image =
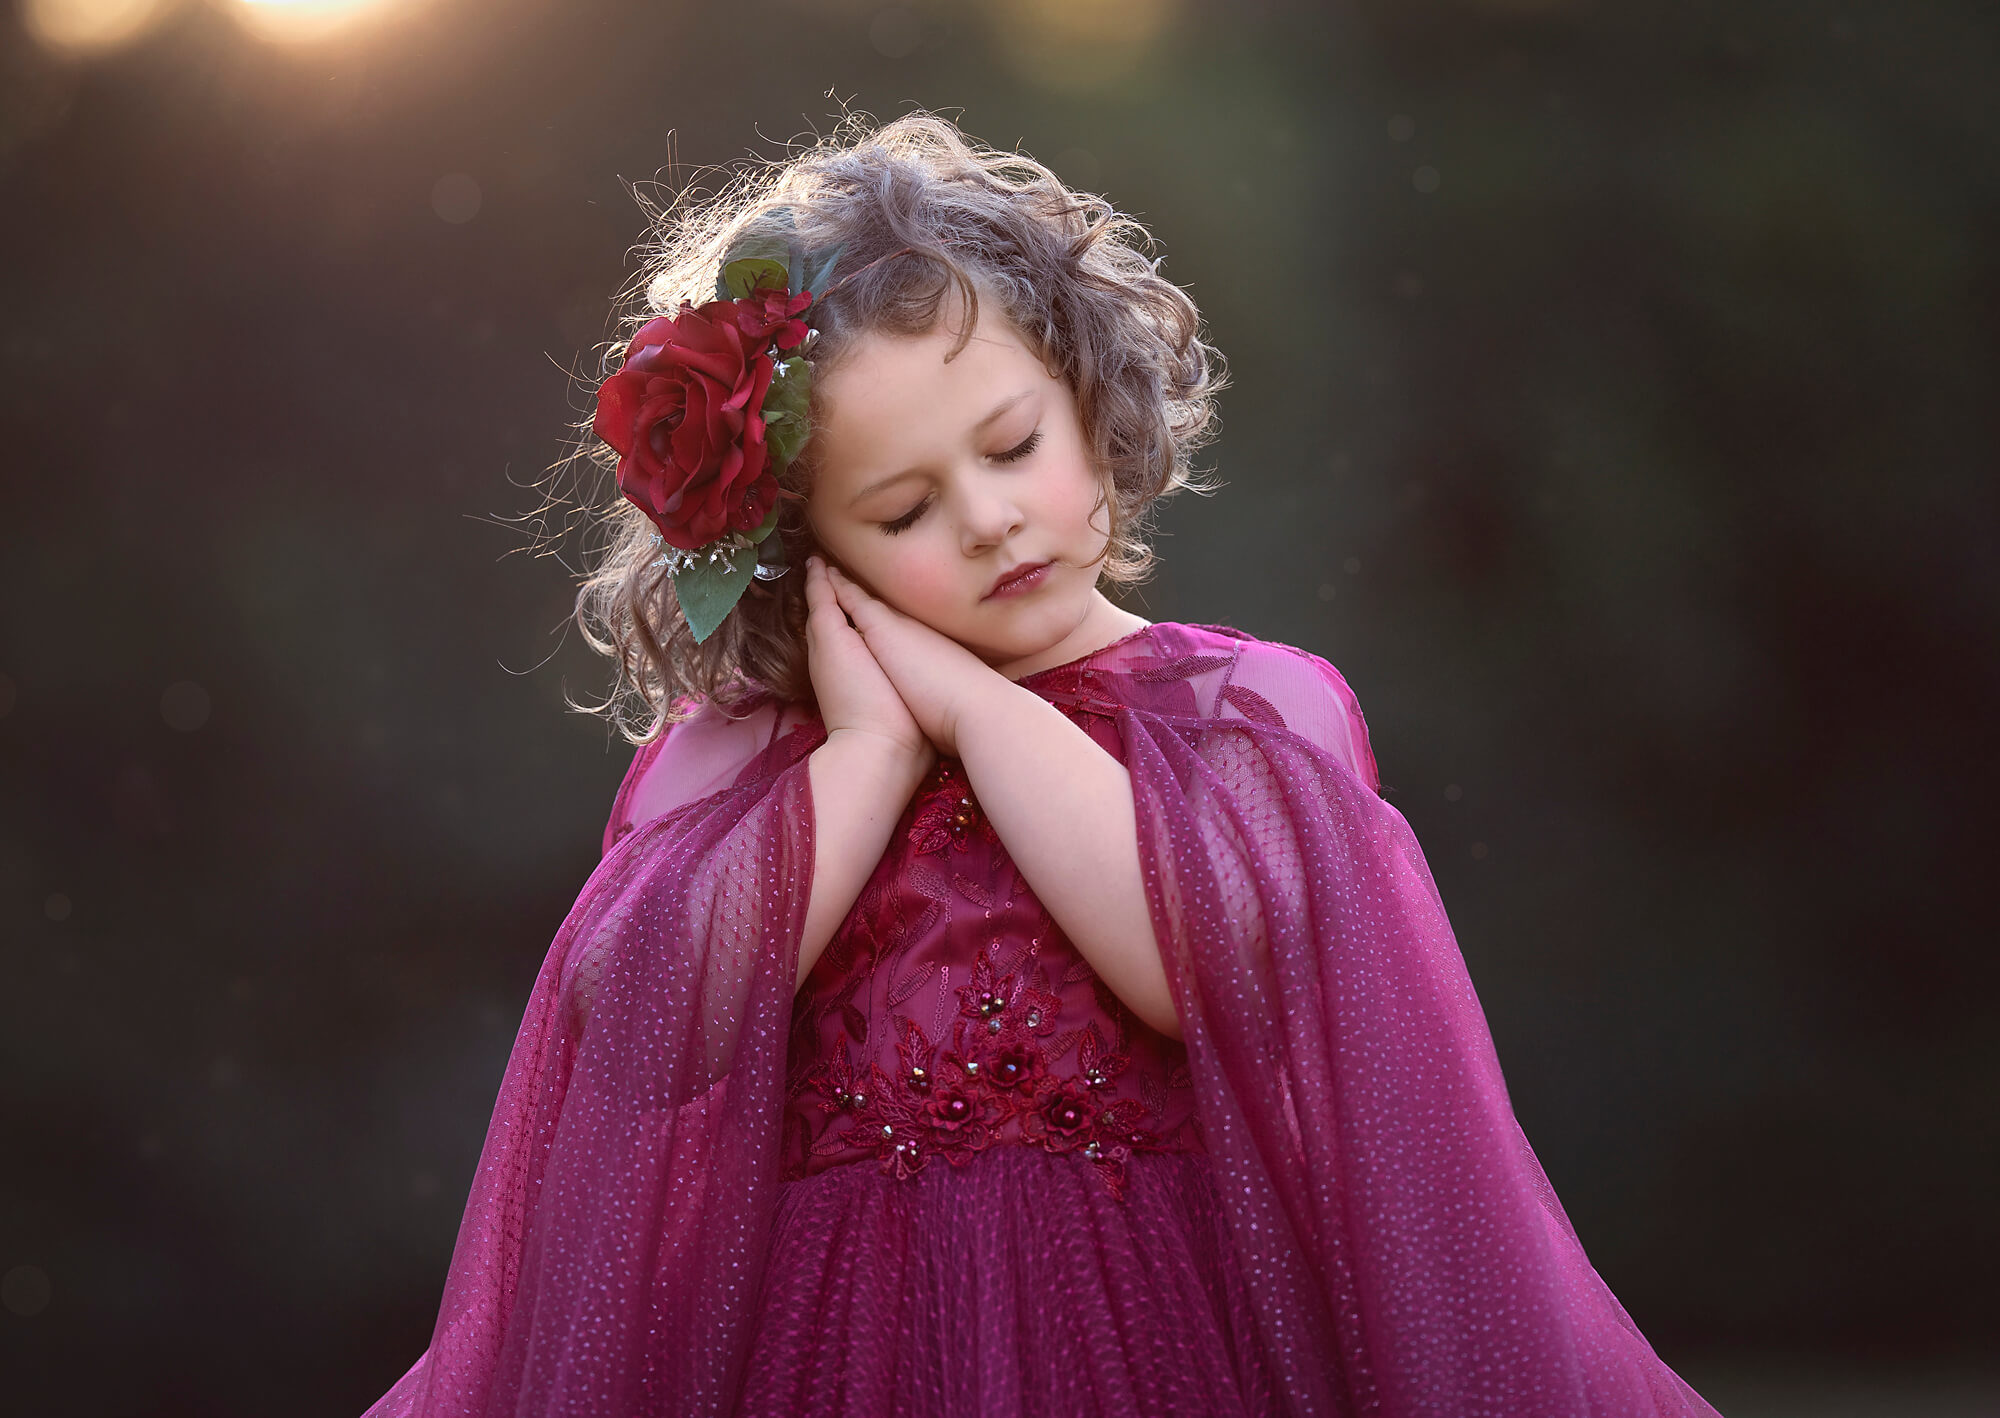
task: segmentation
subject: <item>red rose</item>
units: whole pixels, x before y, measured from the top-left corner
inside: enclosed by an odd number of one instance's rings
[[[811,294],[761,290],[741,299],[709,302],[697,308],[684,301],[678,316],[651,319],[633,336],[621,368],[600,386],[593,428],[620,455],[617,472],[621,492],[647,513],[667,543],[691,552],[733,531],[753,531],[764,522],[777,498],[777,482],[769,463],[763,407],[775,370],[771,344],[787,350],[805,338],[807,325],[796,317],[812,302]]]

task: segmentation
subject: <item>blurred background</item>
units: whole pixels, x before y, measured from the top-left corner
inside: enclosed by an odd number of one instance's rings
[[[642,222],[629,183],[666,183],[830,129],[842,110],[940,109],[984,143],[1022,148],[1146,222],[1234,368],[1211,465],[1229,486],[1165,511],[1162,574],[1127,605],[1150,618],[1222,623],[1326,655],[1358,690],[1390,796],[1423,841],[1491,1022],[1517,1111],[1598,1268],[1663,1357],[1730,1416],[1999,1413],[1999,960],[1990,910],[2000,769],[1994,381],[2000,306],[1996,13],[1975,1],[1627,5],[1581,0],[988,0],[903,4],[850,0],[0,1],[0,394],[6,498],[0,520],[0,1360],[9,1412],[88,1415],[360,1414],[425,1348],[495,1090],[541,957],[589,870],[630,748],[562,701],[602,691],[606,668],[565,628],[578,553],[529,555],[534,484],[564,454]]]

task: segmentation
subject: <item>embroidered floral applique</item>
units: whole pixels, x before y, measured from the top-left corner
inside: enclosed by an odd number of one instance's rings
[[[845,1033],[805,1080],[823,1112],[849,1115],[846,1129],[830,1129],[810,1149],[821,1157],[858,1147],[872,1152],[891,1176],[913,1177],[935,1154],[960,1167],[994,1144],[1011,1138],[1053,1153],[1075,1153],[1092,1163],[1108,1192],[1119,1201],[1125,1196],[1125,1164],[1136,1150],[1177,1151],[1182,1147],[1142,1125],[1150,1110],[1139,1098],[1109,1096],[1132,1061],[1121,1040],[1106,1041],[1094,1020],[1059,1035],[1061,1000],[1047,986],[1041,969],[998,972],[984,947],[975,958],[971,983],[956,988],[960,1009],[945,1038],[934,1039],[914,1020],[896,1014],[895,1074],[873,1063],[864,1071],[853,1066]],[[1058,1074],[1051,1065],[1074,1050],[1076,1072]]]
[[[998,846],[999,838],[979,808],[961,763],[953,758],[940,758],[916,801],[914,818],[908,837],[918,855],[947,850],[963,851],[977,840]]]

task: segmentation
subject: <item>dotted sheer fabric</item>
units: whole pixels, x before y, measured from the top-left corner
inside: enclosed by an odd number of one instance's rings
[[[1248,1415],[1713,1415],[1663,1362],[1592,1268],[1512,1113],[1486,1024],[1423,857],[1404,819],[1384,801],[1355,697],[1325,660],[1224,627],[1162,623],[1024,680],[1130,770],[1147,895],[1186,1040],[1151,1031],[1101,985],[1020,876],[952,759],[913,796],[874,875],[795,999],[792,991],[814,853],[808,755],[825,737],[819,721],[768,700],[735,722],[705,711],[636,755],[606,830],[606,854],[554,941],[525,1013],[469,1198],[431,1347],[367,1415]]]

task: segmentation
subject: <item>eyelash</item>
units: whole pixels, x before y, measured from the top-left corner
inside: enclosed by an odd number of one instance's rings
[[[1042,432],[1038,429],[1023,443],[1015,448],[994,456],[997,461],[1008,463],[1020,461],[1036,450],[1042,438]],[[896,535],[912,526],[930,504],[929,498],[893,522],[879,524],[885,534]]]

